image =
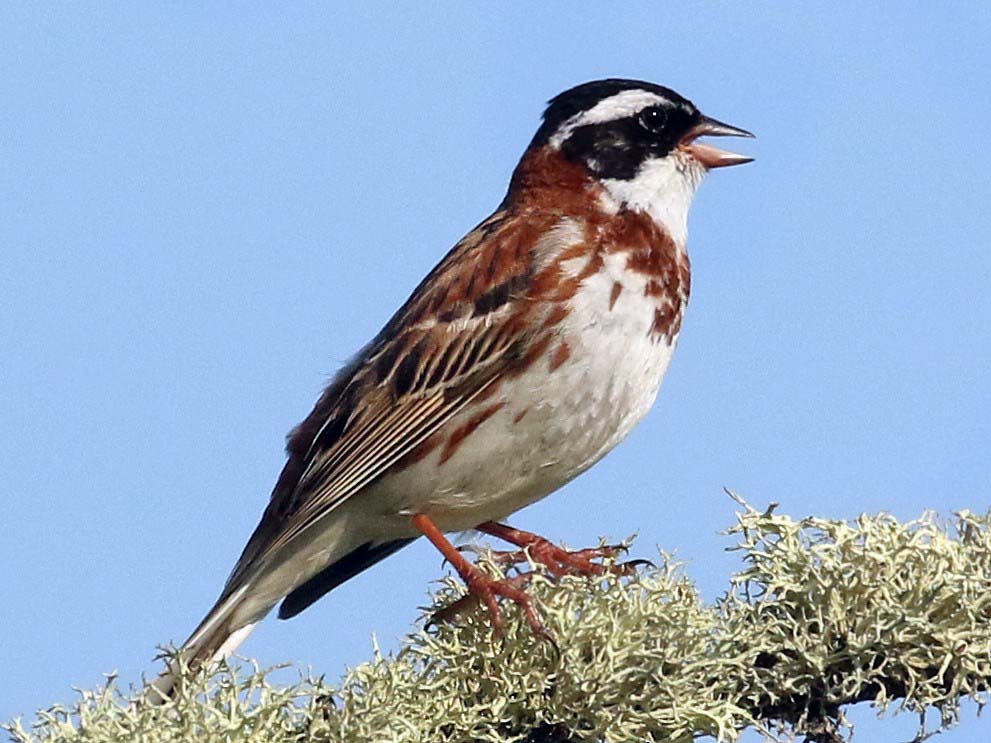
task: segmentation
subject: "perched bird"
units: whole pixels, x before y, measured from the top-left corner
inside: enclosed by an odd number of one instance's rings
[[[380,332],[331,381],[308,416],[288,436],[288,458],[263,515],[217,601],[179,651],[194,667],[230,654],[280,600],[279,618],[294,616],[334,588],[423,534],[442,551],[477,596],[486,601],[497,629],[501,624],[496,595],[520,602],[534,628],[541,625],[527,594],[516,584],[486,577],[446,540],[443,533],[477,529],[525,548],[556,571],[596,572],[591,560],[603,551],[566,552],[543,539],[500,523],[505,517],[556,490],[591,466],[625,437],[652,405],[676,344],[689,295],[690,271],[686,245],[687,213],[705,171],[752,160],[699,142],[701,136],[752,136],[748,132],[704,116],[691,102],[666,87],[634,80],[608,79],[581,84],[554,97],[512,176],[507,193],[497,210],[451,249]],[[155,684],[166,695],[174,681],[168,671]]]

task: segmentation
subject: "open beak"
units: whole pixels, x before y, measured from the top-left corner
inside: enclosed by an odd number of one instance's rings
[[[751,162],[754,158],[720,149],[711,145],[697,142],[698,138],[705,136],[735,136],[753,138],[753,134],[740,128],[729,125],[707,117],[703,116],[701,122],[691,129],[682,139],[679,144],[707,169],[731,166]]]

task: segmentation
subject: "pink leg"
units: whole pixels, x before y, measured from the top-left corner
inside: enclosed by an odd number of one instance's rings
[[[532,559],[546,566],[550,573],[557,576],[570,575],[599,576],[609,572],[623,574],[631,572],[638,563],[637,561],[608,567],[592,561],[598,559],[613,558],[625,551],[625,547],[618,545],[608,545],[602,547],[570,551],[557,546],[541,536],[495,522],[485,522],[476,526],[477,530],[508,542],[520,548],[519,551],[495,553],[496,561],[502,564],[518,564],[527,560],[527,551]]]
[[[499,580],[488,577],[466,559],[458,549],[452,545],[426,514],[416,514],[412,519],[414,525],[448,560],[466,583],[468,595],[435,615],[434,620],[446,621],[456,616],[471,603],[481,600],[485,603],[490,615],[494,631],[498,634],[502,633],[504,623],[496,597],[501,596],[520,605],[529,625],[536,634],[553,642],[536,609],[532,597],[519,587],[525,584],[524,575],[513,579]]]

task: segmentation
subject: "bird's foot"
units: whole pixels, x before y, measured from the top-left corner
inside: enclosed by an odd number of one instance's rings
[[[517,545],[518,550],[492,552],[492,558],[499,566],[511,566],[533,561],[544,565],[549,573],[558,577],[569,575],[596,577],[608,574],[628,575],[634,572],[638,566],[650,563],[640,560],[619,563],[613,562],[604,564],[595,560],[613,560],[628,551],[625,544],[608,545],[578,550],[567,550],[538,535],[494,522],[488,522],[478,525],[478,530]]]
[[[528,624],[537,636],[548,641],[556,647],[553,637],[544,625],[533,599],[523,588],[533,575],[527,574],[506,578],[494,578],[487,575],[475,565],[468,561],[443,535],[426,515],[418,514],[413,517],[415,527],[434,544],[457,571],[467,586],[467,594],[433,615],[429,624],[447,622],[461,615],[468,609],[480,603],[485,605],[489,613],[495,635],[502,636],[505,625],[497,597],[505,598],[519,605]]]
[[[431,615],[430,624],[445,623],[451,622],[480,604],[484,604],[489,614],[494,633],[500,637],[504,635],[505,623],[497,597],[505,598],[519,605],[528,624],[535,635],[554,644],[554,639],[545,626],[535,605],[534,600],[523,588],[532,579],[532,573],[518,575],[511,578],[497,579],[486,575],[472,564],[471,571],[459,572],[467,587],[467,594]]]

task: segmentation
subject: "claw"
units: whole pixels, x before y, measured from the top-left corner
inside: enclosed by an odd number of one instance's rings
[[[506,551],[494,551],[488,552],[488,555],[495,564],[502,566],[511,566],[519,564],[527,560],[526,554],[522,550]]]
[[[541,626],[540,630],[534,629],[535,636],[540,640],[546,642],[550,647],[555,657],[554,656],[555,666],[559,663],[562,657],[561,650],[555,638],[546,627]]]
[[[531,596],[522,589],[533,576],[534,572],[522,572],[510,578],[493,578],[486,575],[464,557],[463,552],[478,551],[473,545],[453,546],[426,514],[413,515],[413,525],[437,547],[466,583],[467,594],[432,615],[426,624],[427,628],[440,623],[449,622],[480,603],[484,604],[490,616],[494,634],[503,636],[504,622],[497,598],[507,599],[519,605],[529,626],[538,638],[548,641],[560,658],[560,650],[555,639],[545,627]],[[635,560],[623,563],[605,563],[595,561],[613,560],[619,555],[628,553],[628,543],[609,545],[600,543],[598,547],[572,551],[557,546],[537,535],[494,522],[485,522],[476,529],[509,542],[520,549],[490,553],[490,558],[496,565],[513,568],[523,563],[540,562],[551,576],[579,576],[598,577],[609,574],[630,575],[641,565],[654,565],[646,560]]]
[[[447,606],[434,612],[429,618],[425,624],[425,630],[438,625],[451,623],[459,617],[463,615],[468,611],[477,606],[479,597],[476,595],[469,593],[447,605]]]
[[[600,544],[598,547],[572,551],[557,546],[540,536],[504,525],[493,522],[487,522],[476,527],[482,531],[509,542],[521,548],[517,551],[496,553],[498,565],[514,564],[532,560],[543,564],[551,575],[558,577],[569,575],[580,575],[596,577],[609,573],[625,575],[630,571],[621,565],[605,565],[595,560],[612,560],[621,554],[628,552],[628,545],[624,543],[613,545]]]
[[[556,648],[556,642],[544,625],[541,619],[531,596],[521,589],[532,579],[532,573],[523,574],[505,579],[497,579],[486,576],[472,566],[473,570],[465,577],[468,593],[432,615],[426,624],[427,628],[438,624],[451,622],[483,601],[490,615],[494,633],[498,637],[503,637],[505,624],[496,597],[500,596],[519,604],[530,627],[539,638],[550,641]]]

